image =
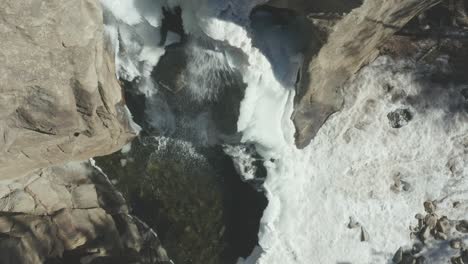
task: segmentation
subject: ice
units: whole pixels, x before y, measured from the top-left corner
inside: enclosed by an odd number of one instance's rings
[[[140,13],[136,7],[135,2],[139,0],[122,0],[118,1],[112,0],[101,0],[101,4],[108,10],[110,10],[115,17],[121,20],[125,23],[129,25],[135,25],[141,22],[142,18]]]
[[[124,113],[129,121],[129,126],[134,133],[139,134],[141,132],[142,128],[137,124],[133,121],[133,117],[130,111],[126,105],[125,105],[124,109]]]
[[[130,81],[138,79],[140,92],[149,96],[155,93],[157,89],[152,81],[150,76],[153,68],[165,52],[165,46],[173,43],[177,41],[177,37],[170,34],[170,38],[164,45],[160,45],[161,39],[160,30],[162,18],[162,11],[163,1],[140,0],[138,1],[132,0],[116,1],[102,0],[101,2],[104,8],[105,25],[105,31],[114,49],[116,56],[116,68],[118,77]]]
[[[240,145],[234,146],[228,145],[224,145],[224,152],[229,155],[232,159],[234,163],[235,168],[238,173],[242,178],[242,180],[246,181],[255,179],[256,174],[258,169],[254,163],[258,160],[254,156],[254,151],[248,146]]]
[[[215,101],[223,86],[231,82],[229,73],[233,71],[226,62],[225,52],[201,46],[199,43],[194,42],[194,43],[189,44],[186,52],[187,56],[187,66],[184,72],[183,81],[191,95],[191,99],[198,102]]]
[[[128,143],[122,147],[121,152],[123,154],[127,154],[131,151],[132,145],[132,143],[130,142]]]

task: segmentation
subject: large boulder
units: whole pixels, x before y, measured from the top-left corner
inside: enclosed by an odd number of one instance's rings
[[[33,1],[0,0],[0,166],[0,179],[4,179],[18,177],[38,168],[66,162],[72,160],[83,160],[94,156],[108,154],[118,149],[135,136],[136,132],[132,127],[131,118],[123,100],[121,89],[115,74],[114,55],[106,48],[103,31],[103,14],[98,0],[67,0]]]
[[[34,171],[26,176],[12,181],[8,184],[3,184],[0,190],[0,264],[81,263],[145,263],[167,264],[171,263],[156,234],[145,224],[135,217],[129,214],[129,210],[123,197],[114,187],[103,173],[88,163],[67,163],[69,164]]]

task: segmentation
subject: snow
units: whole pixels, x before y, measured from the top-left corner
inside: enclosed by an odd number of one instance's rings
[[[139,90],[146,95],[150,96],[156,92],[156,88],[150,77],[153,68],[165,52],[165,46],[175,43],[179,41],[178,37],[172,32],[169,33],[164,45],[160,45],[161,39],[160,30],[162,18],[162,9],[163,3],[158,1],[144,0],[124,0],[120,1],[106,0],[101,1],[104,8],[105,30],[116,55],[116,69],[118,77],[130,81],[137,80],[139,83]]]
[[[114,16],[120,19],[125,23],[131,25],[135,25],[141,22],[142,18],[140,13],[136,7],[135,2],[138,0],[122,0],[118,1],[110,0],[101,0],[101,3],[106,9],[111,11]]]
[[[132,145],[132,143],[130,142],[128,143],[122,147],[121,152],[123,154],[127,154],[131,151]]]
[[[243,145],[231,146],[233,145],[224,145],[224,152],[229,155],[232,159],[236,170],[238,174],[242,177],[242,180],[246,181],[255,179],[255,178],[257,172],[257,168],[254,163],[258,160],[254,156],[254,150]]]
[[[230,67],[239,69],[247,86],[244,99],[241,103],[238,127],[243,142],[255,144],[257,150],[264,158],[268,174],[264,187],[269,203],[262,218],[259,239],[260,244],[248,259],[239,259],[240,264],[381,263],[388,263],[394,253],[400,246],[411,246],[408,227],[416,222],[413,215],[423,212],[423,202],[428,199],[439,201],[442,213],[453,219],[468,218],[468,208],[454,209],[450,205],[457,200],[468,205],[468,150],[468,117],[466,112],[456,110],[460,103],[459,86],[431,83],[425,73],[434,70],[405,62],[398,62],[382,57],[366,68],[345,88],[345,104],[342,110],[331,117],[324,125],[308,147],[299,151],[294,145],[294,127],[290,119],[293,109],[295,75],[302,59],[292,36],[284,37],[284,28],[265,32],[263,27],[252,29],[248,23],[248,13],[254,5],[264,1],[230,1],[198,0],[194,1],[163,1],[168,6],[181,5],[184,27],[191,35],[224,43],[241,51],[247,56],[248,64],[243,65],[235,58],[215,50],[208,54],[205,61],[192,61],[194,75],[201,75],[201,70],[217,67],[227,59]],[[114,1],[102,0],[104,6],[110,10],[112,20],[108,18],[106,29],[118,54],[119,76],[129,80],[140,77],[140,90],[150,97],[157,93],[158,86],[151,82],[150,71],[164,53],[164,47],[159,46],[160,13],[145,12],[136,8],[134,1]],[[414,118],[400,129],[391,128],[386,114],[401,107],[409,108]],[[370,241],[360,242],[360,230],[347,228],[350,217],[359,221],[369,233]],[[393,192],[391,187],[397,174],[412,186],[410,191]],[[150,121],[174,130],[174,117],[168,112],[165,116],[156,116]],[[197,80],[200,96],[212,96],[214,86],[207,91],[209,80]],[[164,103],[153,100],[153,109],[166,109]],[[127,50],[125,54],[118,50],[118,31],[121,45]],[[165,138],[158,138],[161,149],[167,147]],[[196,156],[192,147],[188,144],[185,149]],[[402,100],[397,97],[407,97],[413,100]],[[445,64],[442,58],[438,63]]]
[[[450,210],[453,201],[467,201],[468,177],[466,145],[468,138],[468,115],[462,111],[454,112],[448,108],[448,101],[457,101],[457,97],[450,97],[451,91],[456,91],[460,87],[430,83],[419,79],[415,66],[408,63],[391,61],[387,58],[380,58],[364,70],[345,91],[346,102],[343,110],[326,122],[310,145],[305,150],[297,150],[292,144],[283,148],[277,161],[268,167],[268,177],[265,183],[269,204],[263,216],[260,243],[264,253],[259,257],[254,255],[244,263],[387,263],[399,246],[411,246],[408,227],[415,223],[414,214],[423,212],[422,203],[427,200],[444,200],[444,213],[452,219],[462,219],[468,217],[468,210]],[[438,96],[429,98],[418,98],[418,104],[430,106],[424,108],[414,107],[404,102],[392,102],[391,96],[383,90],[386,84],[393,85],[395,93],[403,91],[410,96],[417,96],[429,88]],[[390,128],[386,114],[403,104],[414,112],[414,118],[408,125],[398,129]],[[413,186],[412,191],[396,193],[389,189],[397,172]],[[359,242],[360,229],[347,229],[350,216],[359,221],[370,234],[370,242]],[[450,169],[452,161],[459,170]]]
[[[124,111],[125,115],[127,118],[125,119],[129,120],[129,126],[133,132],[134,131],[137,135],[138,134],[141,132],[142,128],[137,124],[133,121],[133,117],[130,111],[126,105],[125,104]]]

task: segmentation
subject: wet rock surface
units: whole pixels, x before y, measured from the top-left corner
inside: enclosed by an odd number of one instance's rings
[[[4,189],[0,199],[0,264],[23,264],[46,263],[50,264],[71,263],[152,263],[167,264],[171,263],[156,234],[145,224],[137,218],[130,215],[125,201],[122,196],[109,181],[105,175],[88,163],[71,163],[67,165],[38,170],[19,180],[3,185]]]

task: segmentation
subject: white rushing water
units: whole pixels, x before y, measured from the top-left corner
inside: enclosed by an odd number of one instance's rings
[[[294,89],[293,84],[301,56],[293,47],[281,30],[265,28],[259,39],[267,46],[268,54],[254,46],[248,16],[251,7],[263,1],[160,1],[102,0],[103,4],[114,17],[108,20],[107,30],[116,48],[119,77],[131,80],[140,75],[140,90],[149,96],[158,92],[158,86],[151,82],[150,71],[164,53],[164,47],[159,46],[159,30],[161,18],[161,6],[181,6],[184,29],[192,35],[218,41],[240,50],[248,57],[248,65],[238,65],[235,59],[225,55],[224,59],[234,68],[239,69],[247,86],[237,125],[243,141],[256,144],[258,152],[264,157],[268,175],[264,185],[269,203],[262,219],[259,240],[260,245],[250,257],[238,263],[284,264],[345,263],[388,263],[395,251],[401,246],[411,246],[409,226],[416,224],[414,214],[423,212],[423,201],[438,200],[443,213],[453,219],[468,219],[468,114],[457,109],[462,99],[458,94],[459,86],[430,83],[423,73],[433,69],[421,69],[411,63],[399,62],[383,57],[364,69],[345,89],[345,104],[342,110],[331,117],[321,129],[309,146],[300,151],[294,147],[294,128],[290,118],[293,108]],[[387,116],[389,112],[402,107],[409,109],[414,118],[407,125],[399,129],[391,128]],[[360,229],[347,228],[350,217],[357,220],[367,230],[370,239],[366,242],[360,242]],[[411,186],[407,191],[395,192],[390,188],[398,175]],[[127,49],[124,57],[118,49],[118,42]],[[451,209],[456,200],[463,205],[457,209]],[[203,70],[209,70],[210,65],[204,65]]]

